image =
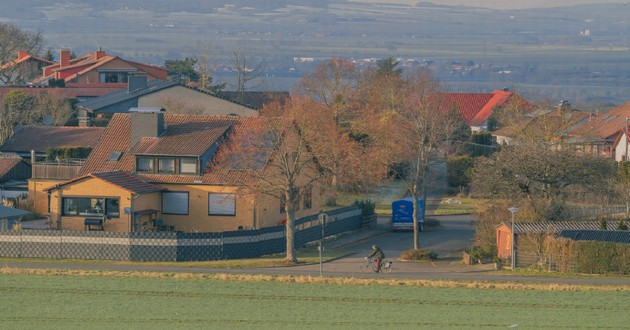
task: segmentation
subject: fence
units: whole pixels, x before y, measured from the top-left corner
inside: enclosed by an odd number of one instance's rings
[[[573,266],[565,256],[559,255],[554,255],[548,254],[544,255],[540,255],[532,253],[518,253],[516,263],[517,267],[534,267],[548,271],[553,272],[567,272],[569,273],[574,272]]]
[[[264,255],[284,252],[286,247],[285,226],[277,226],[254,230],[245,230],[215,233],[144,232],[65,231],[43,230],[0,231],[0,257],[28,258],[81,259],[139,261],[201,261],[260,257]],[[361,209],[348,207],[327,212],[328,220],[324,226],[324,235],[329,236],[360,228],[362,221]],[[295,246],[299,247],[322,238],[322,224],[316,215],[296,220]]]

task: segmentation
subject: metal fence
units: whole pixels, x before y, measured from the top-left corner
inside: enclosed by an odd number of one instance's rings
[[[517,255],[516,266],[520,268],[534,267],[535,268],[551,272],[574,272],[573,266],[565,256],[559,255],[544,254],[542,255],[530,253],[519,253]]]
[[[199,261],[250,258],[276,253],[284,252],[286,248],[286,236],[285,226],[277,226],[254,230],[246,230],[212,233],[149,232],[64,231],[48,230],[25,230],[0,232],[0,257],[29,258],[76,259],[142,261]],[[295,246],[299,247],[311,242],[318,240],[322,237],[322,227],[326,237],[361,228],[362,214],[360,208],[348,207],[326,212],[328,219],[324,225],[316,215],[296,220]]]

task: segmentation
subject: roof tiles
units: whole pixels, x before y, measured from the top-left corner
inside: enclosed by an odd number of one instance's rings
[[[101,135],[104,131],[104,128],[96,127],[44,126],[27,126],[16,133],[1,146],[0,150],[6,152],[30,152],[32,149],[38,153],[45,153],[47,149],[52,148],[68,146],[81,147],[95,147]]]

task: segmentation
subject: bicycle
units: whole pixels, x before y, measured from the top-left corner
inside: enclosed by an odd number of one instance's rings
[[[376,272],[376,265],[374,261],[374,258],[368,258],[366,262],[360,266],[362,272]],[[381,272],[391,273],[393,269],[393,262],[386,260],[381,260]]]

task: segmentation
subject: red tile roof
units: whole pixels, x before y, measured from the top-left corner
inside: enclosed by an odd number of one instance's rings
[[[584,123],[592,114],[576,110],[562,109],[558,109],[545,114],[537,116],[529,116],[521,118],[514,124],[497,130],[491,133],[496,136],[502,136],[516,138],[526,136],[541,137],[541,134],[562,134],[569,130],[573,129]]]
[[[167,133],[158,138],[142,138],[140,142],[130,148],[129,153],[134,154],[157,155],[188,156],[199,157],[230,128],[231,124],[223,122],[191,122],[189,118],[183,116],[173,117],[173,120],[168,124]]]
[[[496,107],[506,104],[508,100],[515,94],[511,92],[495,90],[491,93],[446,93],[445,95],[448,101],[450,101],[452,105],[456,106],[462,117],[468,125],[475,126],[480,126],[489,118]]]
[[[28,54],[24,56],[12,61],[10,61],[2,65],[0,65],[0,70],[3,70],[10,67],[29,61],[41,62],[43,63],[52,64],[55,62],[44,59]]]
[[[135,194],[141,194],[162,191],[166,189],[163,187],[149,183],[136,176],[130,174],[122,171],[114,171],[110,172],[104,172],[92,173],[67,181],[59,186],[65,186],[89,178],[96,178],[117,186]],[[54,186],[44,190],[49,191],[57,188]]]
[[[57,74],[67,82],[79,76],[96,69],[105,64],[118,58],[132,66],[137,68],[158,79],[167,80],[167,70],[161,67],[139,63],[131,61],[125,60],[117,56],[107,55],[104,54],[97,59],[95,59],[94,53],[86,53],[86,54],[78,58],[71,60],[70,65],[63,67],[58,63],[53,64],[44,68],[44,72],[50,72],[50,74],[45,74],[41,77],[35,80],[34,82],[40,82],[53,77]]]
[[[0,147],[0,150],[6,152],[29,152],[34,149],[37,153],[45,153],[47,149],[51,148],[67,146],[82,147],[95,147],[101,135],[104,131],[104,128],[96,127],[42,126],[28,126],[17,132]]]
[[[626,118],[630,118],[630,102],[628,102],[612,109],[605,113],[595,116],[589,121],[580,126],[577,127],[569,132],[571,136],[585,139],[598,140],[616,140],[625,128]]]
[[[0,178],[1,178],[14,168],[17,165],[22,161],[22,158],[18,156],[4,156],[0,155]]]
[[[119,113],[114,115],[97,146],[92,152],[84,165],[81,169],[79,175],[85,175],[92,173],[121,170],[130,173],[134,170],[135,156],[130,152],[142,149],[142,151],[156,150],[173,152],[173,156],[183,155],[181,150],[188,150],[184,153],[198,153],[202,150],[208,150],[212,146],[228,127],[234,132],[230,139],[243,136],[245,132],[253,130],[261,121],[271,119],[260,117],[226,117],[202,115],[176,115],[164,114],[164,122],[167,127],[166,132],[158,138],[150,139],[143,138],[136,146],[130,146],[131,114],[127,113]],[[137,175],[149,182],[160,183],[235,184],[242,181],[247,177],[243,171],[214,167],[209,162],[202,176],[150,174],[143,173]],[[115,151],[122,152],[121,158],[117,161],[107,161],[110,154]],[[291,120],[287,119],[283,123],[283,127],[288,128]],[[219,149],[228,147],[221,144]],[[203,132],[206,127],[208,132]]]

